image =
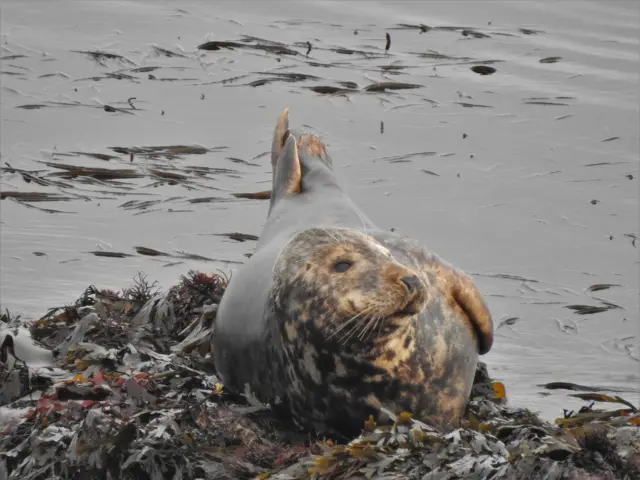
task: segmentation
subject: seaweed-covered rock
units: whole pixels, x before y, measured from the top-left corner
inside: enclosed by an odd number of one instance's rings
[[[634,406],[620,398],[594,394],[584,398],[592,403],[549,424],[527,410],[508,406],[503,385],[490,379],[485,364],[479,364],[466,416],[453,431],[441,432],[406,413],[395,416],[393,426],[377,426],[372,420],[365,423],[361,435],[344,445],[325,438],[314,438],[273,415],[248,392],[227,392],[216,376],[208,340],[215,325],[216,309],[229,280],[221,276],[191,272],[166,293],[154,292],[144,276],[137,276],[133,287],[117,292],[90,287],[73,305],[53,309],[27,325],[5,313],[0,322],[0,480],[81,479],[220,479],[267,478],[278,480],[303,479],[456,479],[463,478],[598,479],[639,478],[640,466],[640,415]],[[595,402],[617,402],[625,407],[613,410],[594,409]]]

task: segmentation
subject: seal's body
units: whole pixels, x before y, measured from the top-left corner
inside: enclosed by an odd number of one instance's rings
[[[316,136],[303,135],[298,142],[289,132],[286,109],[276,128],[272,152],[273,186],[269,215],[253,256],[235,273],[220,303],[213,338],[216,369],[227,387],[244,392],[249,391],[307,429],[321,433],[358,434],[369,414],[382,421],[381,407],[394,413],[409,411],[422,420],[446,428],[462,415],[472,386],[478,355],[488,352],[492,343],[492,320],[481,297],[470,278],[439,259],[415,241],[378,228],[350,199],[338,184],[332,170],[332,161]]]

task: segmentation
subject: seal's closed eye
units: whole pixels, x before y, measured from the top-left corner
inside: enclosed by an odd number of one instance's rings
[[[345,272],[353,265],[352,261],[345,260],[342,260],[338,261],[334,264],[334,268],[335,272],[341,273]]]

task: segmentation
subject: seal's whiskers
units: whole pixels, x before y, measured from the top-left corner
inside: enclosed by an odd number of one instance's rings
[[[363,328],[358,337],[360,340],[364,340],[370,333],[372,333],[377,321],[380,317],[378,316],[374,316],[365,323]]]
[[[369,236],[368,229],[367,231],[366,223],[361,213],[356,209],[354,211],[359,218],[362,223],[363,230],[365,234],[365,235]]]
[[[355,325],[340,339],[340,343],[344,345],[348,342],[358,330],[358,328],[360,325],[359,323],[355,323]],[[361,314],[365,312],[369,313],[375,309],[371,307],[366,308]]]
[[[379,337],[382,331],[382,327],[384,323],[384,322],[380,321],[382,320],[382,317],[378,317],[376,324],[377,330],[376,335],[374,336]]]
[[[372,307],[368,307],[362,311],[352,317],[337,328],[332,334],[327,337],[327,339],[329,339],[341,331],[346,327],[356,321],[361,315],[365,315],[369,313],[372,311]],[[332,325],[330,324],[323,328],[327,328]]]
[[[320,226],[316,226],[315,228],[317,228],[323,231],[328,236],[333,239],[336,244],[340,244],[340,240],[337,235],[329,231],[328,228]]]

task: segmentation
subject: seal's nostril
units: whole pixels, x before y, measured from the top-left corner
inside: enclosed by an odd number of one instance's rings
[[[402,276],[401,280],[405,285],[410,293],[412,293],[416,291],[420,288],[420,284],[421,284],[420,280],[417,276],[413,275],[408,275],[403,277]]]

